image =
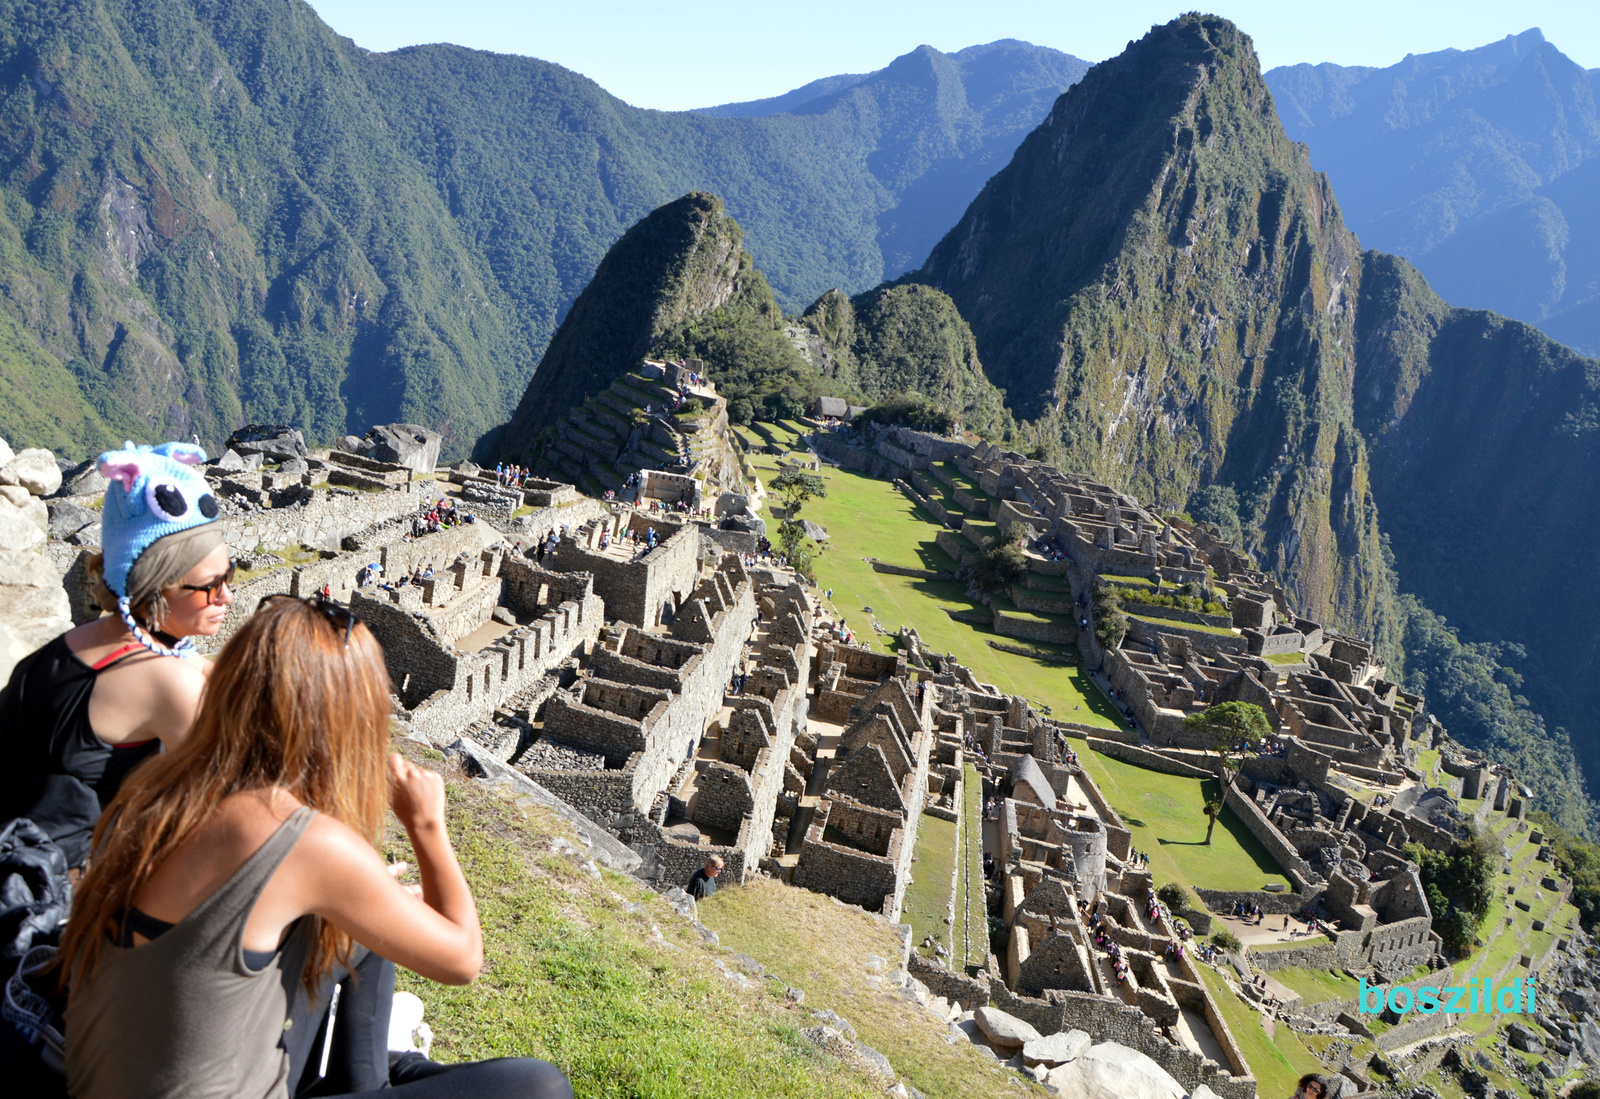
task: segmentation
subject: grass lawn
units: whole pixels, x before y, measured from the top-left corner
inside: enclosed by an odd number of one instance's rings
[[[1359,983],[1347,975],[1326,970],[1288,967],[1270,970],[1271,977],[1300,995],[1306,1005],[1336,1000],[1347,1000],[1356,997]]]
[[[824,1007],[836,1011],[854,1026],[861,1041],[879,1051],[924,1094],[945,1099],[993,1099],[997,1093],[1047,1095],[1038,1085],[1026,1085],[1000,1067],[991,1054],[965,1042],[952,1044],[926,1009],[902,999],[887,981],[878,980],[885,971],[868,969],[870,956],[896,967],[900,941],[885,922],[822,895],[758,878],[743,888],[721,890],[699,906],[700,919],[719,934],[721,946],[752,956],[788,984],[806,991],[805,1014]],[[769,1090],[739,1072],[737,1064],[708,1057],[703,1064],[734,1084],[718,1090],[731,1095],[790,1095],[784,1089]],[[656,1091],[647,1094],[702,1095],[711,1093],[703,1086],[683,1092]]]
[[[919,823],[911,883],[906,887],[901,921],[912,925],[915,948],[925,956],[934,956],[934,950],[920,946],[924,939],[930,936],[948,951],[952,951],[952,929],[945,921],[950,912],[952,884],[957,848],[958,824],[925,813]]]
[[[1219,1010],[1257,1080],[1257,1095],[1264,1097],[1286,1097],[1294,1094],[1298,1078],[1308,1072],[1325,1072],[1326,1068],[1302,1043],[1298,1035],[1280,1022],[1273,1037],[1266,1033],[1261,1015],[1253,1008],[1243,1003],[1211,966],[1200,964],[1198,968]]]
[[[953,461],[944,461],[937,463],[953,482],[954,487],[963,489],[980,500],[986,500],[990,498],[977,483],[960,471]]]
[[[1307,662],[1308,658],[1299,652],[1291,653],[1276,654],[1266,657],[1269,663],[1277,665],[1295,665]]]
[[[704,1095],[707,1067],[738,1082],[738,1094],[870,1097],[882,1094],[882,1085],[818,1052],[800,1032],[814,1024],[812,1004],[789,1005],[771,983],[753,980],[738,988],[714,967],[729,951],[708,945],[652,891],[626,876],[607,871],[592,876],[580,862],[551,849],[554,837],[574,838],[563,820],[539,807],[510,801],[483,784],[446,776],[451,838],[476,899],[484,936],[484,969],[474,985],[445,987],[400,970],[398,986],[422,997],[436,1038],[432,1055],[445,1063],[501,1056],[536,1056],[562,1068],[579,1096],[627,1099]],[[385,855],[415,864],[403,835],[392,822]],[[429,767],[439,756],[398,740],[395,748]],[[938,1029],[921,1024],[937,1043]]]
[[[1089,750],[1079,755],[1107,799],[1133,832],[1133,844],[1149,856],[1151,869],[1158,885],[1175,880],[1187,886],[1226,890],[1257,890],[1269,882],[1290,886],[1276,862],[1231,810],[1225,809],[1218,817],[1211,846],[1204,845],[1207,821],[1201,809],[1208,796],[1216,796],[1220,789],[1219,781],[1171,775],[1138,767]]]
[[[958,920],[965,916],[964,958],[958,954],[952,958],[952,966],[958,969],[964,964],[971,973],[973,967],[982,967],[986,961],[989,951],[988,915],[984,890],[983,863],[982,781],[974,765],[967,762],[964,767],[962,817],[962,855],[967,861],[967,868],[957,886],[956,911]]]
[[[1137,619],[1142,622],[1153,626],[1179,629],[1214,634],[1224,636],[1238,636],[1237,632],[1230,628],[1209,625],[1128,613],[1128,617]]]
[[[1115,710],[1079,668],[989,648],[988,639],[1011,643],[988,628],[951,619],[945,611],[974,609],[961,584],[873,572],[868,556],[892,564],[935,571],[953,571],[956,565],[933,541],[939,528],[930,516],[890,483],[826,466],[820,472],[829,496],[805,503],[802,516],[827,528],[830,536],[827,550],[818,557],[815,570],[820,592],[832,591],[831,608],[856,630],[859,644],[886,652],[902,624],[914,627],[926,645],[939,653],[952,653],[982,681],[995,684],[1001,691],[1025,696],[1057,719],[1108,728],[1122,724]],[[777,467],[770,456],[752,455],[751,463],[763,477],[773,476]],[[891,633],[879,636],[870,628],[873,617]]]

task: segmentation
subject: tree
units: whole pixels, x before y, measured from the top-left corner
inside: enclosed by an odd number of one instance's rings
[[[1215,750],[1225,757],[1240,741],[1253,748],[1271,732],[1271,726],[1261,706],[1243,701],[1230,701],[1215,704],[1204,710],[1186,717],[1184,723],[1186,729],[1212,733],[1215,738]]]
[[[826,484],[819,475],[799,470],[785,470],[769,483],[768,488],[782,498],[789,520],[794,520],[805,503],[814,498],[827,498]]]
[[[1129,621],[1123,610],[1118,590],[1108,585],[1101,585],[1095,589],[1093,597],[1095,621],[1095,637],[1103,649],[1114,649],[1120,645],[1129,630]]]
[[[922,395],[913,393],[898,395],[871,407],[857,416],[854,422],[858,427],[870,423],[905,426],[913,430],[945,435],[955,434],[960,426],[958,413]]]
[[[1491,843],[1475,829],[1469,828],[1466,837],[1458,841],[1447,851],[1435,851],[1418,844],[1407,844],[1404,849],[1405,856],[1418,865],[1421,879],[1432,914],[1432,929],[1441,936],[1447,948],[1459,955],[1470,952],[1476,932],[1490,911],[1495,889],[1495,876],[1500,860]]]
[[[1218,817],[1224,806],[1223,800],[1219,797],[1211,797],[1204,802],[1203,811],[1208,819],[1208,827],[1204,844],[1211,845],[1213,831]]]
[[[974,569],[975,579],[980,590],[990,592],[1001,591],[1013,584],[1022,581],[1029,573],[1029,565],[1020,535],[1014,535],[1007,539],[991,538],[986,540],[983,551]]]
[[[1227,542],[1238,541],[1241,536],[1241,526],[1239,514],[1239,502],[1236,492],[1230,486],[1213,484],[1200,489],[1191,496],[1186,506],[1186,512],[1196,521],[1210,524],[1216,527],[1222,539]]]
[[[1157,889],[1157,898],[1175,914],[1191,909],[1190,899],[1188,894],[1181,885],[1175,882],[1170,882]]]

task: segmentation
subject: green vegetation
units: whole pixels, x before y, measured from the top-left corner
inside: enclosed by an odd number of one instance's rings
[[[1265,1096],[1293,1096],[1299,1076],[1309,1072],[1325,1072],[1326,1068],[1303,1044],[1302,1037],[1280,1023],[1274,1035],[1268,1035],[1260,1014],[1241,1000],[1228,986],[1219,972],[1203,964],[1199,969],[1208,990],[1258,1082],[1258,1094]]]
[[[1432,928],[1443,938],[1446,948],[1459,955],[1470,952],[1474,937],[1490,910],[1501,860],[1498,852],[1483,834],[1474,832],[1468,839],[1457,842],[1449,852],[1437,852],[1416,844],[1409,844],[1404,848],[1407,857],[1419,865],[1423,884],[1432,914]]]
[[[951,619],[947,611],[973,610],[961,584],[874,572],[867,557],[905,566],[954,573],[958,566],[935,544],[936,522],[890,483],[828,466],[820,472],[829,494],[808,504],[807,516],[830,531],[830,550],[814,562],[819,591],[833,590],[832,609],[857,630],[858,643],[884,652],[901,625],[912,626],[932,651],[951,653],[983,681],[996,684],[1002,691],[1025,696],[1057,719],[1109,728],[1121,727],[1121,716],[1079,667],[989,648],[988,639],[1011,643],[987,628]],[[751,464],[763,478],[776,476],[775,458],[752,454]],[[876,635],[863,611],[867,606],[891,636]],[[1030,647],[1072,654],[1072,650],[1033,643]]]
[[[1209,601],[1195,595],[1167,592],[1157,592],[1141,586],[1118,590],[1118,597],[1125,604],[1130,603],[1179,609],[1212,615],[1223,615],[1227,613],[1227,608],[1219,602]]]
[[[511,411],[558,322],[622,231],[655,207],[699,186],[726,193],[792,312],[834,285],[861,291],[918,263],[989,172],[1087,66],[1070,56],[1012,41],[946,55],[931,51],[861,80],[818,109],[751,118],[633,109],[578,74],[546,61],[435,44],[375,54],[334,33],[309,7],[250,0],[215,6],[184,0],[9,0],[0,7],[4,64],[38,78],[9,82],[0,96],[9,153],[0,180],[0,265],[7,271],[6,322],[0,322],[0,433],[16,444],[64,445],[81,453],[134,437],[201,435],[212,446],[243,421],[294,423],[319,443],[374,423],[408,419],[444,430],[447,456],[462,454]]]
[[[1095,588],[1092,597],[1094,608],[1094,629],[1096,639],[1104,649],[1113,649],[1120,645],[1129,630],[1129,617],[1122,611],[1121,590],[1101,585]]]
[[[1212,484],[1199,489],[1189,497],[1186,512],[1191,521],[1207,523],[1213,526],[1224,541],[1235,542],[1240,540],[1242,533],[1239,511],[1239,499],[1234,489],[1226,485]]]
[[[535,1056],[549,1060],[568,1074],[578,1094],[612,1099],[701,1093],[707,1063],[736,1076],[752,1093],[823,1097],[842,1093],[863,1098],[881,1093],[882,1086],[818,1053],[801,1034],[814,1007],[789,1004],[760,983],[736,989],[714,966],[727,950],[709,947],[653,893],[627,877],[604,870],[597,881],[578,860],[552,852],[551,839],[571,836],[563,820],[540,807],[512,802],[479,784],[447,777],[451,836],[477,901],[485,942],[485,971],[471,987],[438,986],[401,970],[398,985],[423,997],[435,1036],[434,1057],[448,1061],[504,1056]],[[394,827],[385,849],[391,859],[415,862],[402,833]],[[421,761],[423,751],[399,741],[400,749]]]
[[[850,299],[833,289],[814,302],[799,319],[816,335],[822,370],[834,385],[878,404],[867,412],[867,419],[945,433],[959,426],[1002,441],[1014,436],[1015,426],[1002,394],[984,372],[970,328],[947,295],[927,285],[884,285]]]
[[[1214,733],[1219,739],[1219,743],[1225,741],[1230,744],[1242,741],[1254,746],[1272,731],[1262,707],[1246,702],[1233,701],[1217,703],[1186,718],[1184,723],[1188,728],[1205,730]]]
[[[785,982],[806,991],[805,1013],[828,1007],[852,1022],[862,1042],[882,1052],[924,1094],[961,1099],[992,1099],[1006,1074],[988,1052],[964,1042],[950,1044],[922,1007],[899,997],[897,988],[873,986],[867,958],[895,959],[900,941],[887,924],[867,914],[838,905],[830,898],[759,878],[743,888],[721,890],[699,906],[700,920],[717,932],[723,947],[752,956]],[[740,1079],[740,1094],[785,1094],[755,1090]]]
[[[922,946],[924,939],[930,937],[948,951],[952,951],[952,927],[946,921],[951,909],[955,862],[960,853],[957,844],[958,824],[925,813],[919,823],[910,884],[906,888],[902,908],[902,922],[911,924],[914,947],[925,956],[934,956],[932,948]]]
[[[1237,952],[1242,948],[1242,944],[1238,937],[1230,930],[1224,928],[1211,935],[1211,942],[1220,949],[1231,952]]]
[[[1584,930],[1591,931],[1600,920],[1600,846],[1561,827],[1546,812],[1536,811],[1529,816],[1543,827],[1554,852],[1553,869],[1571,879],[1573,883],[1571,901],[1578,911]]]
[[[1149,856],[1151,871],[1157,880],[1219,890],[1256,890],[1268,883],[1290,884],[1273,859],[1230,809],[1223,809],[1218,818],[1219,828],[1213,845],[1204,845],[1205,821],[1199,810],[1208,798],[1220,795],[1220,783],[1215,779],[1195,779],[1148,770],[1092,751],[1080,750],[1079,756],[1090,775],[1133,833],[1133,845]]]
[[[1341,1001],[1355,998],[1359,986],[1357,980],[1341,972],[1293,967],[1284,967],[1271,970],[1271,977],[1300,996],[1307,1005],[1337,1000]]]
[[[874,423],[903,426],[916,430],[945,435],[953,433],[957,429],[958,419],[954,412],[932,400],[916,395],[895,396],[884,402],[870,407],[855,417],[853,423],[858,427]]]
[[[974,569],[974,578],[981,590],[992,593],[1002,591],[1023,580],[1029,573],[1029,562],[1020,535],[1009,538],[990,538],[985,541]],[[1025,613],[1012,608],[1011,613]]]
[[[1410,687],[1425,694],[1427,705],[1456,739],[1512,766],[1519,777],[1535,791],[1535,803],[1569,834],[1586,834],[1594,829],[1596,809],[1585,787],[1572,740],[1563,728],[1550,729],[1522,694],[1524,678],[1505,662],[1507,656],[1522,660],[1527,654],[1520,646],[1464,643],[1442,617],[1429,610],[1416,598],[1407,594],[1397,603],[1404,616],[1405,680]]]
[[[1188,630],[1224,636],[1237,636],[1237,632],[1231,628],[1179,621],[1145,615],[1134,614],[1129,616],[1151,625],[1168,627],[1174,629]]]
[[[785,516],[780,525],[778,542],[791,567],[808,578],[814,577],[814,556],[798,515],[804,504],[814,498],[826,498],[827,490],[824,481],[815,474],[797,470],[785,470],[769,483],[770,490],[784,501]]]

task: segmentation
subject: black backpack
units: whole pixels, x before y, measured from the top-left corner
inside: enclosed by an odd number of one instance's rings
[[[0,995],[0,1075],[19,1094],[48,1099],[65,1098],[63,1023],[66,993],[56,973],[56,945],[70,909],[71,891],[66,855],[29,819],[19,818],[0,828],[0,975],[6,977]]]

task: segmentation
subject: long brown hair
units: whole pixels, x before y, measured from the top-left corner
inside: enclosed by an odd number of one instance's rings
[[[315,604],[295,598],[266,602],[225,645],[207,682],[193,729],[176,749],[146,762],[130,775],[96,826],[89,870],[75,891],[72,915],[60,948],[63,975],[91,970],[111,929],[119,926],[140,890],[171,855],[207,821],[226,797],[244,791],[281,787],[305,805],[346,824],[376,844],[389,803],[385,767],[390,709],[389,680],[380,646],[363,624],[350,629]],[[350,955],[350,937],[324,921],[303,978],[308,986]]]

